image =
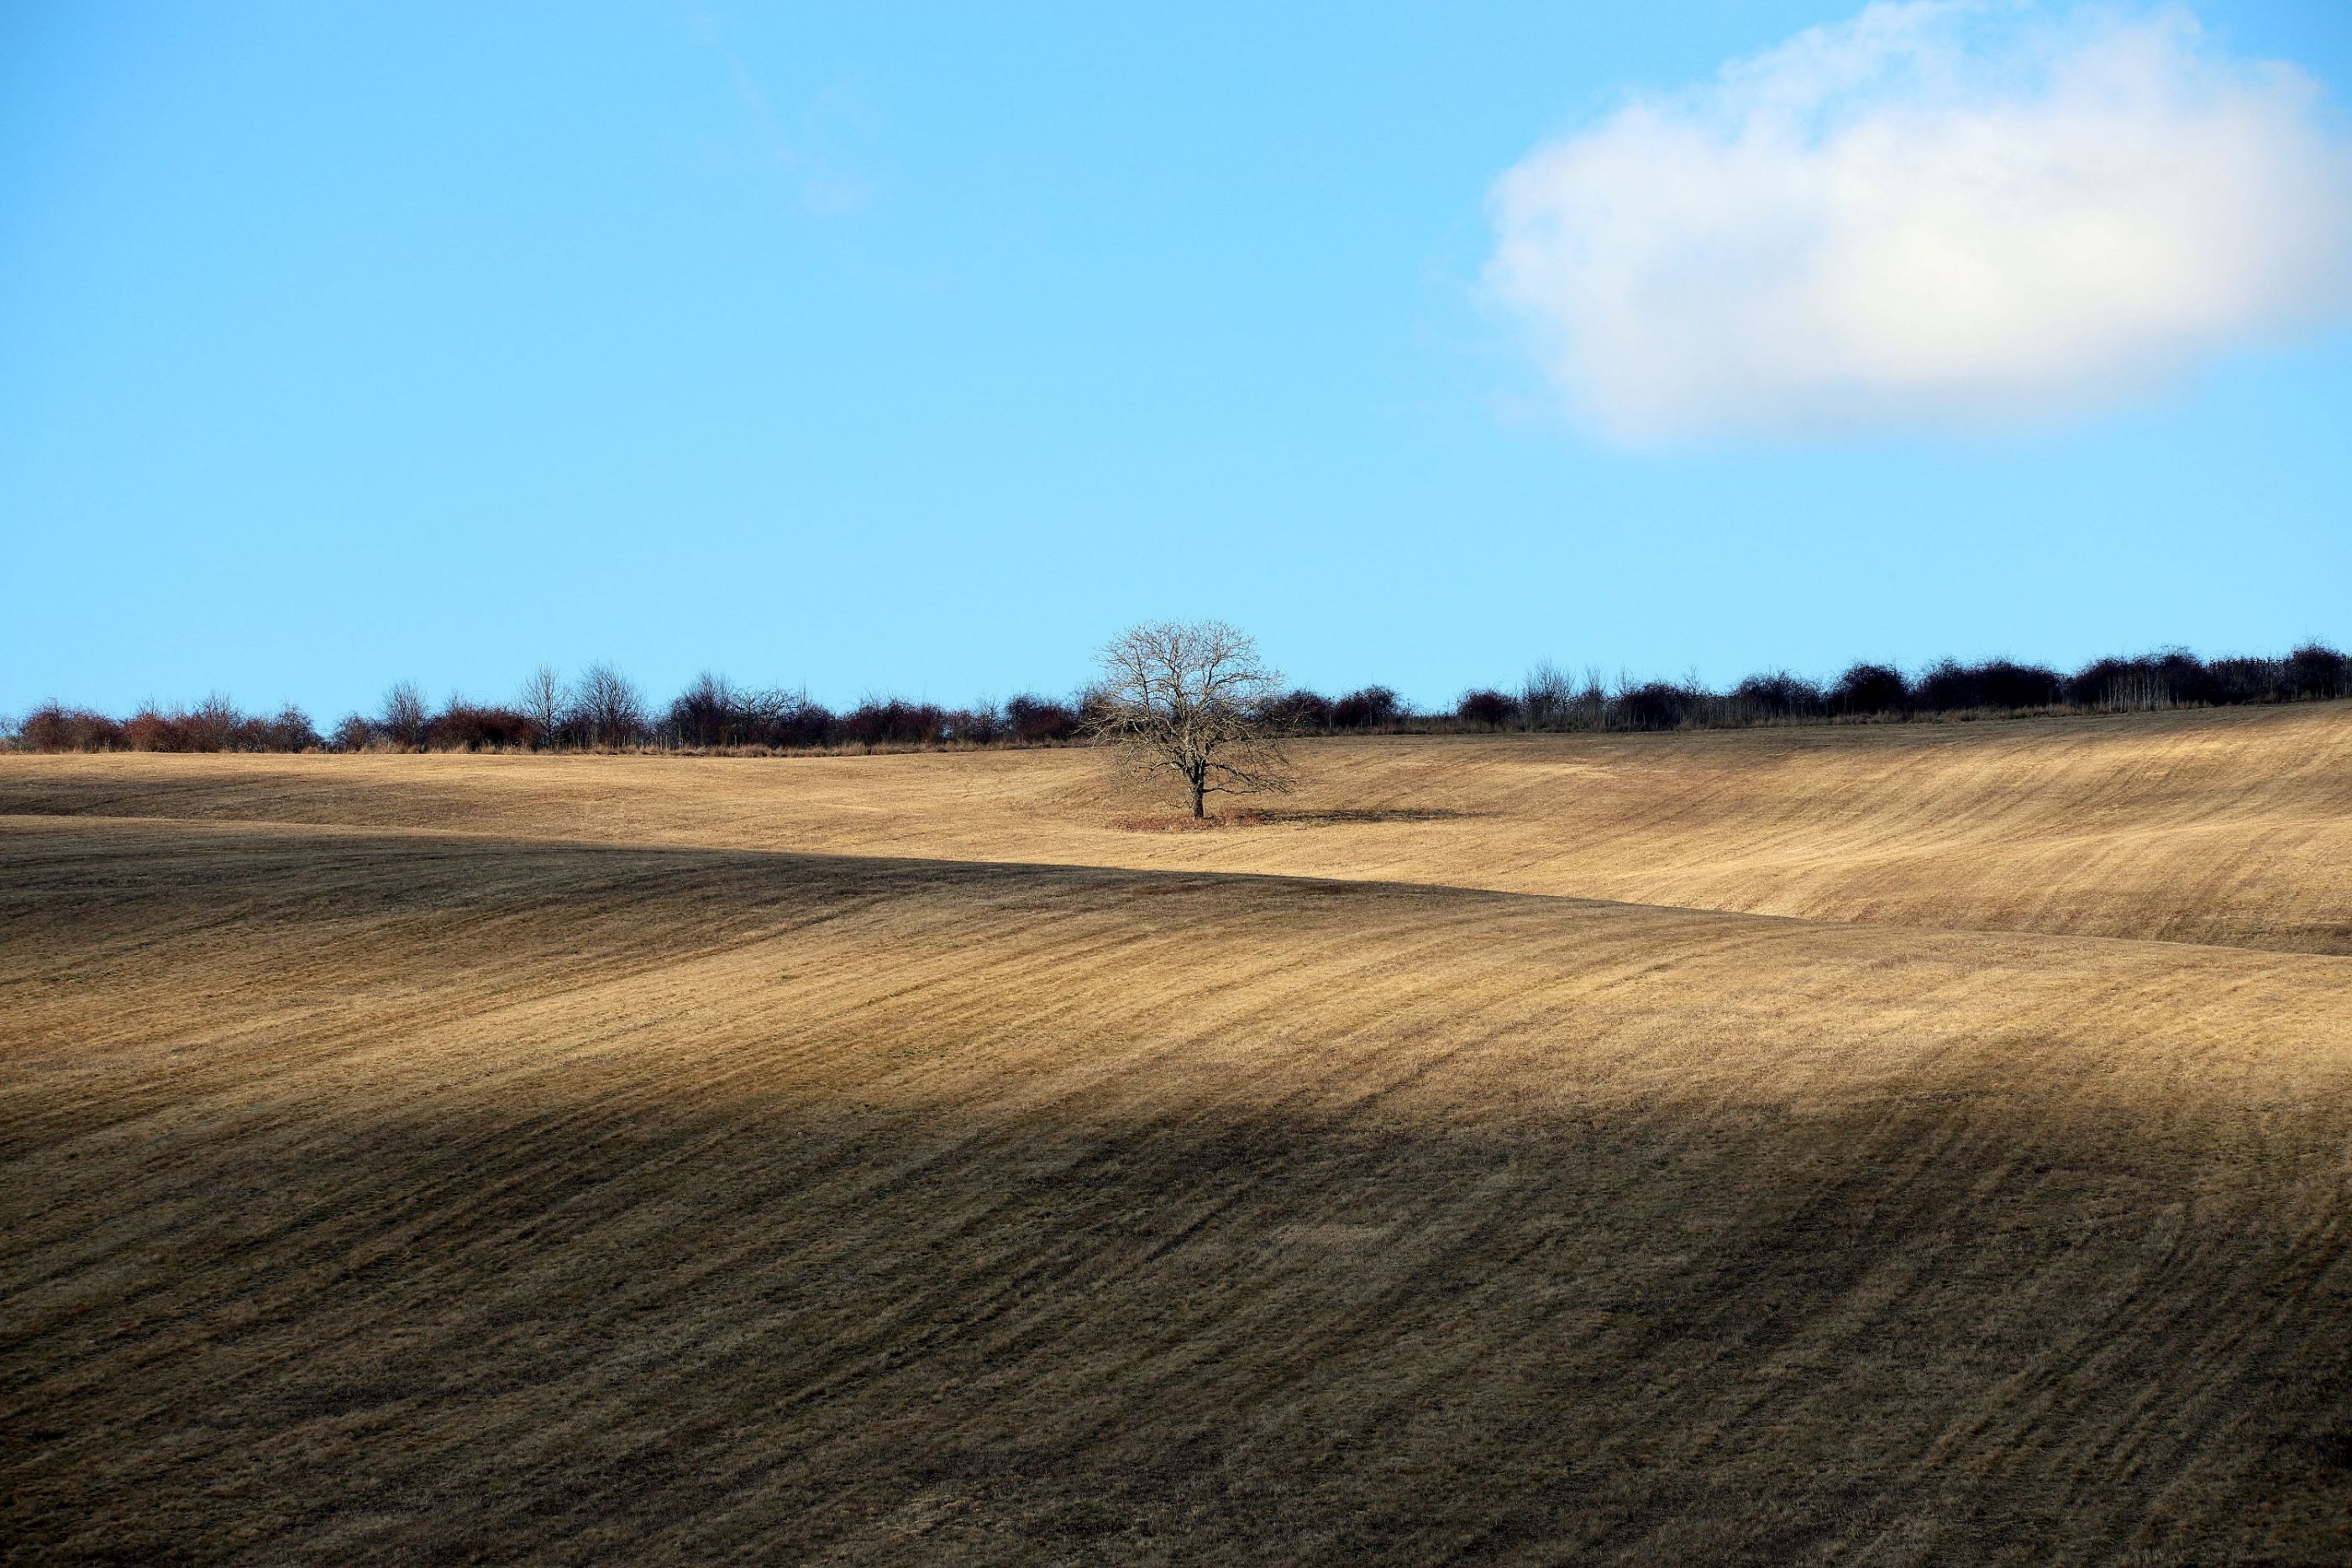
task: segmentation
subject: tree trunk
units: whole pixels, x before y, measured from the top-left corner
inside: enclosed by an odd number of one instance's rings
[[[1205,773],[1195,773],[1191,778],[1192,816],[1197,820],[1204,819]]]

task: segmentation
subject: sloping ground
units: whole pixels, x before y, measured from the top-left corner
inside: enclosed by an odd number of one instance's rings
[[[1258,872],[1412,882],[1850,921],[2126,936],[2352,954],[2352,702],[2152,716],[1633,737],[1387,737],[1302,745],[1308,785],[1271,823],[1207,834],[1126,832],[1110,824],[1134,809],[1095,798],[1095,760],[1081,751],[782,759],[388,758],[0,758],[0,812],[68,812],[425,827],[488,834],[947,859]]]
[[[9,1561],[1657,1562],[2352,1561],[2352,704],[2247,714],[1661,737],[1333,742],[1307,748],[1314,782],[1271,823],[1194,834],[1122,831],[1076,752],[829,759],[0,758],[0,1536]]]

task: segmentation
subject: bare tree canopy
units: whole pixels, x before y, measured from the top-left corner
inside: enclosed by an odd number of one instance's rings
[[[380,725],[386,735],[396,746],[417,747],[424,745],[431,713],[416,683],[403,681],[394,684],[386,693]]]
[[[556,669],[543,663],[524,681],[520,696],[520,708],[534,728],[536,746],[551,746],[557,741],[570,697],[568,689]]]
[[[583,731],[589,746],[627,746],[640,741],[648,728],[645,700],[635,685],[612,664],[599,662],[587,667],[572,690],[571,722]]]
[[[1265,664],[1251,636],[1222,621],[1150,622],[1129,628],[1100,650],[1101,680],[1087,696],[1087,730],[1094,740],[1112,749],[1124,767],[1139,775],[1171,769],[1184,779],[1194,818],[1205,816],[1205,798],[1212,793],[1284,792],[1296,779],[1268,711],[1279,693],[1280,674]]]

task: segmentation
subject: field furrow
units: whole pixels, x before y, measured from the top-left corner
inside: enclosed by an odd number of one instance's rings
[[[968,1563],[1473,1560],[2328,1561],[2352,1554],[2352,1399],[2340,1329],[2352,1309],[2352,957],[2236,946],[1830,923],[1391,881],[850,852],[388,827],[42,811],[0,820],[0,1401],[12,1560],[963,1561]]]

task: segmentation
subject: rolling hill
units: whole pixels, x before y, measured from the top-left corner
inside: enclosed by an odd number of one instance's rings
[[[1076,751],[833,758],[0,757],[0,1409],[11,1561],[1656,1562],[2328,1562],[2352,1555],[2352,704],[2210,714],[1650,737],[1375,737],[1306,747],[1309,786],[1262,822],[1202,832],[1135,831]]]

